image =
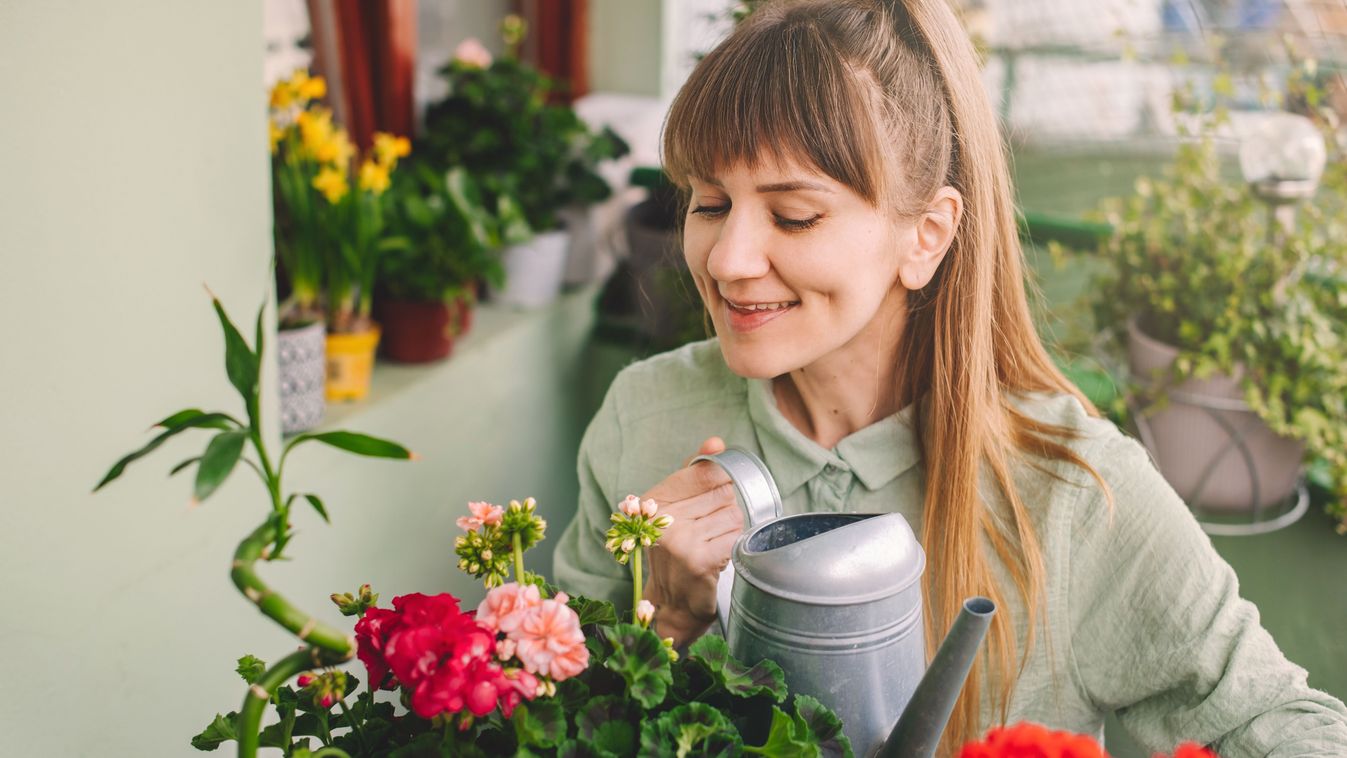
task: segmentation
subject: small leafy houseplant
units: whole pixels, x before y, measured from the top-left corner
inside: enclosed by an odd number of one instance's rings
[[[1180,147],[1164,178],[1139,180],[1134,196],[1109,202],[1103,211],[1114,230],[1101,249],[1111,266],[1092,296],[1097,323],[1118,337],[1114,344],[1124,347],[1129,319],[1142,334],[1178,349],[1164,386],[1225,375],[1242,387],[1243,401],[1276,435],[1302,441],[1313,475],[1331,494],[1326,507],[1347,534],[1347,241],[1347,215],[1338,172],[1327,172],[1318,197],[1300,207],[1292,227],[1280,228],[1248,184],[1231,179],[1221,163],[1210,129],[1204,129]],[[1131,395],[1144,403],[1165,402],[1164,390],[1134,384]],[[1337,143],[1331,140],[1330,167],[1346,160]],[[1219,107],[1205,122],[1214,128],[1228,117]]]
[[[259,729],[264,708],[273,698],[279,707],[295,707],[288,694],[277,689],[303,670],[347,661],[356,653],[352,637],[303,611],[263,581],[257,572],[257,563],[281,560],[293,534],[291,515],[296,504],[311,508],[325,521],[329,520],[325,504],[316,493],[285,492],[282,475],[291,452],[314,441],[358,455],[407,460],[414,456],[401,445],[382,439],[343,430],[303,434],[289,440],[276,458],[268,450],[262,426],[259,379],[264,345],[263,310],[258,311],[253,347],[249,346],[218,300],[212,299],[224,336],[226,374],[243,402],[244,418],[220,411],[208,412],[193,408],[173,413],[154,425],[161,431],[144,446],[118,460],[95,487],[95,492],[120,477],[128,465],[151,453],[173,437],[193,429],[214,432],[202,453],[174,466],[169,475],[194,467],[193,502],[205,502],[241,463],[256,474],[266,490],[270,508],[265,520],[237,546],[229,575],[240,593],[263,614],[298,638],[303,645],[268,668],[252,657],[240,661],[239,671],[250,683],[241,708],[232,719],[217,719],[214,731],[228,733],[239,741],[239,755],[254,755],[259,745]],[[320,685],[331,689],[341,677],[332,673]]]

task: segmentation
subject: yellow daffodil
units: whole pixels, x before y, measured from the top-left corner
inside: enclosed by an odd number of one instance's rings
[[[332,142],[334,129],[332,122],[332,114],[330,110],[325,108],[313,108],[299,113],[297,118],[302,144],[306,152],[320,161],[331,162],[331,158],[326,159],[319,157],[321,152]]]
[[[324,77],[308,77],[306,73],[304,81],[294,84],[296,96],[302,101],[318,100],[326,96],[326,85]]]
[[[274,120],[268,120],[268,130],[269,134],[270,150],[273,155],[277,153],[279,144],[283,139],[285,135],[285,130],[278,126]]]
[[[320,191],[330,203],[334,204],[340,201],[348,192],[349,188],[345,174],[335,167],[328,166],[323,168],[313,180],[312,186]]]
[[[376,132],[374,136],[374,151],[377,162],[386,169],[390,170],[396,165],[397,159],[409,155],[411,147],[410,142],[407,138],[383,132]]]
[[[319,160],[331,162],[344,173],[349,171],[351,161],[355,154],[355,148],[345,130],[338,128],[320,153]]]
[[[272,109],[284,109],[289,107],[294,101],[294,91],[291,86],[289,81],[282,80],[278,82],[271,88],[269,102]]]
[[[361,165],[359,173],[359,185],[362,190],[370,191],[377,195],[382,194],[390,186],[389,168],[367,158]]]

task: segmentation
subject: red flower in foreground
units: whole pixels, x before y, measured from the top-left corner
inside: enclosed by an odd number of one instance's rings
[[[538,690],[536,678],[521,681],[517,675],[508,675],[496,659],[496,634],[476,622],[472,614],[462,612],[454,596],[413,594],[394,598],[394,610],[370,608],[355,626],[359,658],[366,665],[372,687],[392,689],[402,686],[411,696],[412,711],[427,719],[444,713],[455,714],[467,710],[475,716],[484,716],[499,705],[507,718],[522,699],[532,699]]]
[[[1009,727],[991,729],[983,741],[967,743],[961,750],[958,758],[1109,758],[1102,747],[1091,737],[1063,731],[1054,731],[1037,724],[1022,722]],[[1217,758],[1214,754],[1204,748],[1191,743],[1186,743],[1178,748],[1173,758]]]

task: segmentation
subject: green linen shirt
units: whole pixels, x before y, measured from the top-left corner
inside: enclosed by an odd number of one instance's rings
[[[1081,469],[1058,461],[1022,467],[1013,474],[1041,541],[1046,569],[1045,614],[1010,702],[1009,723],[1026,720],[1101,737],[1104,716],[1111,711],[1146,749],[1170,751],[1185,739],[1212,746],[1222,756],[1347,756],[1347,710],[1339,700],[1308,687],[1305,672],[1286,659],[1260,623],[1255,606],[1239,597],[1236,577],[1140,446],[1107,421],[1091,417],[1070,395],[1017,398],[1020,408],[1038,419],[1077,430],[1081,436],[1069,445],[1107,481],[1115,498],[1111,512],[1098,485]],[[624,495],[643,493],[674,471],[711,435],[760,454],[775,477],[787,514],[816,511],[899,512],[920,535],[924,479],[909,409],[857,431],[827,451],[796,429],[777,410],[769,381],[739,378],[726,368],[715,340],[692,344],[629,366],[616,378],[583,439],[578,464],[580,491],[577,514],[560,539],[553,572],[559,587],[630,606],[631,576],[603,548],[610,515]],[[1006,593],[1021,650],[1028,637],[1024,611],[1012,589]],[[984,691],[983,723],[994,724],[998,714]]]

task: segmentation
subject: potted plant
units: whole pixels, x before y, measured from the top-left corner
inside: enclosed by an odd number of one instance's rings
[[[1338,175],[1326,175],[1324,197],[1305,203],[1291,224],[1278,222],[1250,185],[1224,171],[1210,128],[1180,147],[1164,178],[1138,181],[1136,195],[1107,203],[1105,211],[1114,231],[1102,248],[1112,271],[1093,290],[1097,322],[1111,330],[1115,344],[1129,356],[1132,404],[1160,470],[1190,504],[1204,513],[1258,510],[1292,497],[1305,460],[1318,462],[1336,493],[1327,507],[1347,533],[1347,243],[1343,235],[1347,222]],[[1218,109],[1207,123],[1218,126],[1226,116]],[[1340,152],[1329,161],[1343,162]]]
[[[328,208],[313,185],[317,178],[331,168],[344,173],[354,151],[344,132],[321,134],[313,125],[324,123],[324,112],[314,104],[326,95],[325,81],[301,69],[271,88],[268,121],[272,159],[272,194],[274,213],[274,243],[284,281],[290,294],[278,307],[278,374],[280,390],[281,427],[287,435],[311,429],[322,422],[325,406],[326,319],[321,298],[328,245]],[[301,130],[301,124],[309,124],[308,130]]]
[[[500,228],[496,218],[483,207],[481,197],[470,175],[460,166],[442,174],[421,161],[405,166],[394,178],[389,218],[389,245],[383,254],[376,282],[376,312],[384,331],[383,354],[402,362],[428,362],[449,356],[454,340],[469,328],[479,280],[499,285],[504,277],[498,254]]]
[[[448,95],[428,108],[424,133],[416,149],[441,171],[460,165],[478,182],[488,207],[497,207],[504,197],[517,207],[535,236],[527,241],[504,237],[505,287],[498,293],[502,302],[529,307],[545,304],[555,297],[562,284],[569,245],[562,214],[566,206],[601,199],[611,190],[593,169],[600,160],[624,154],[628,146],[610,131],[594,134],[569,107],[547,103],[554,82],[540,72],[509,55],[493,60],[476,40],[468,40],[440,72],[448,86]],[[511,47],[518,42],[521,27],[508,25]]]

